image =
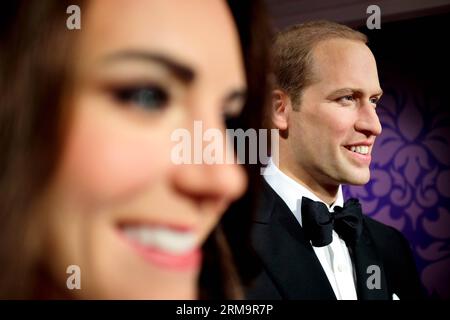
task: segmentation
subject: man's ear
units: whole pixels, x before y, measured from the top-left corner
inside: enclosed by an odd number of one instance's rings
[[[273,126],[278,129],[283,131],[288,129],[289,114],[291,110],[291,101],[288,95],[283,91],[279,89],[274,89],[272,92],[271,119]]]

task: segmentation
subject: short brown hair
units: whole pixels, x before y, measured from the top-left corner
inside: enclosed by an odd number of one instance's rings
[[[300,102],[303,89],[314,81],[311,69],[312,62],[312,51],[319,42],[335,38],[340,38],[359,41],[367,44],[367,36],[344,25],[324,20],[308,22],[292,26],[282,31],[278,32],[275,36],[273,52],[273,69],[275,77],[276,86],[287,92],[291,99],[293,104],[294,110],[298,109]]]

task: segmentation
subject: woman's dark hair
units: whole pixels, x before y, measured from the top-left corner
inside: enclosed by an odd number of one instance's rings
[[[54,174],[65,138],[64,123],[68,116],[61,103],[64,92],[70,85],[71,62],[74,58],[71,53],[79,31],[66,28],[66,8],[71,5],[83,6],[84,1],[78,0],[5,0],[0,6],[0,219],[0,298],[35,298],[39,279],[37,248],[39,244],[39,237],[33,237],[33,231],[40,227],[31,206]],[[241,119],[233,125],[244,128],[259,127],[265,102],[266,66],[269,60],[268,49],[269,29],[261,1],[233,1],[228,1],[239,31],[248,84],[248,99]],[[231,260],[233,254],[227,245],[228,233],[217,226],[204,246],[205,258],[200,279],[200,298],[242,298],[238,273]],[[249,174],[254,175],[257,168],[248,168]],[[243,220],[251,218],[247,213],[241,216]],[[250,189],[256,180],[250,179]]]
[[[57,163],[63,136],[61,129],[63,113],[60,103],[62,93],[67,84],[70,65],[70,48],[77,33],[66,29],[66,8],[72,4],[81,5],[80,1],[52,1],[48,0],[32,1],[18,1],[8,0],[2,2],[0,9],[0,180],[0,298],[25,298],[32,297],[36,279],[35,260],[35,247],[38,243],[38,239],[33,238],[33,228],[36,228],[31,208],[35,198],[48,182]]]

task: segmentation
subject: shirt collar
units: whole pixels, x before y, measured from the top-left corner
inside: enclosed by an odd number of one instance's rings
[[[268,172],[266,170],[270,170],[270,174],[265,174],[264,177],[266,181],[274,190],[286,204],[293,213],[297,220],[302,226],[301,213],[301,207],[302,197],[307,197],[314,201],[319,201],[325,204],[331,212],[333,211],[335,206],[343,207],[344,201],[343,199],[342,186],[339,186],[336,201],[330,206],[317,197],[313,192],[281,171],[270,158],[268,164],[264,172]]]

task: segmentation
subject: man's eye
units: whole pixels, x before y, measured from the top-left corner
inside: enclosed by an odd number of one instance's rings
[[[341,99],[349,101],[353,101],[354,99],[355,98],[351,95],[348,95],[341,98]]]
[[[370,101],[372,104],[377,104],[379,100],[379,98],[371,98]]]
[[[355,100],[353,95],[348,95],[341,97],[337,99],[338,102],[343,103],[353,102]]]
[[[115,90],[115,95],[118,100],[122,103],[129,105],[133,105],[148,110],[155,110],[160,109],[166,106],[168,102],[169,97],[166,91],[158,87],[152,86],[148,86],[144,87],[135,87],[123,88]]]

